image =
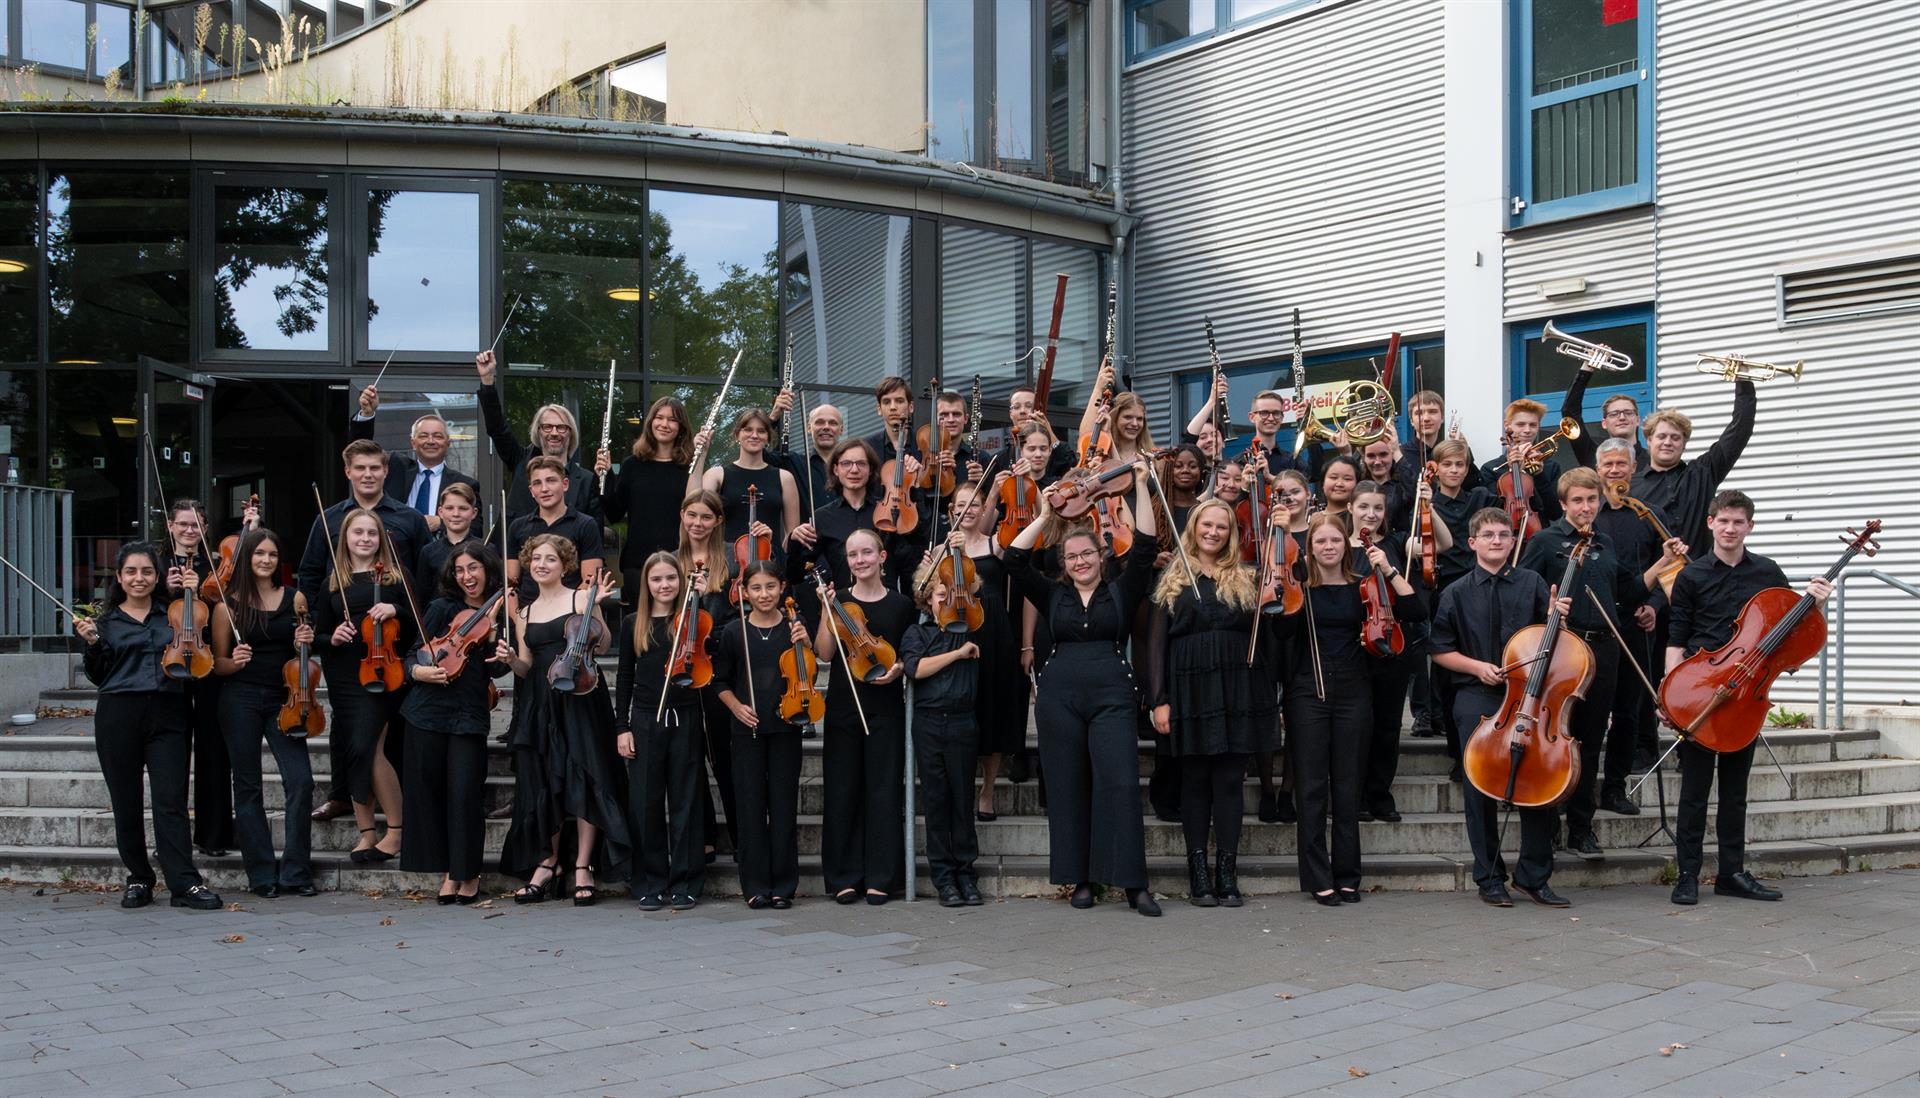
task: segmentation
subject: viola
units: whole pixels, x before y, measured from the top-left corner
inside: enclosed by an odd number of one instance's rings
[[[918,515],[906,475],[906,456],[903,449],[905,434],[903,429],[895,438],[896,458],[883,463],[881,474],[884,496],[875,509],[873,522],[876,529],[886,533],[907,534],[917,528]]]
[[[699,606],[698,593],[703,586],[705,575],[704,565],[697,565],[689,580],[675,627],[675,646],[668,659],[668,674],[671,685],[683,688],[704,688],[712,681],[713,670],[708,648],[712,627],[711,615]]]
[[[1430,495],[1434,481],[1438,474],[1437,464],[1430,461],[1425,464],[1420,476],[1420,485],[1423,490],[1421,500],[1416,508],[1416,536],[1422,579],[1431,589],[1436,583],[1437,547],[1434,536],[1434,515]]]
[[[440,667],[445,673],[446,682],[451,683],[459,677],[474,650],[492,639],[495,607],[504,599],[504,587],[488,598],[481,608],[466,608],[457,613],[442,634],[423,645],[416,656],[420,665]]]
[[[935,570],[935,581],[947,587],[948,596],[936,616],[936,624],[945,632],[963,634],[977,631],[985,625],[984,608],[974,590],[978,582],[976,567],[972,559],[963,552],[956,553],[950,548],[943,548],[943,556]]]
[[[284,733],[296,736],[308,736],[321,734],[326,728],[325,710],[318,703],[316,693],[322,674],[320,662],[311,656],[311,645],[302,643],[297,646],[297,656],[283,665],[283,682],[289,691],[278,716],[278,727]],[[303,595],[294,592],[296,626],[307,626],[311,624]]]
[[[1603,493],[1614,507],[1625,506],[1652,529],[1664,544],[1673,537],[1654,511],[1643,502],[1629,495],[1630,485],[1624,481],[1604,483]],[[1675,580],[1688,563],[1685,558],[1675,560],[1664,566],[1655,579],[1670,598]]]
[[[1467,780],[1484,795],[1507,805],[1528,808],[1553,808],[1571,796],[1579,782],[1581,770],[1580,748],[1567,727],[1577,699],[1583,698],[1594,677],[1594,652],[1580,636],[1565,630],[1556,602],[1544,624],[1524,626],[1508,639],[1502,654],[1505,694],[1499,708],[1479,722],[1463,746],[1462,765]],[[1591,542],[1591,530],[1578,533],[1557,591],[1571,591]]]
[[[757,562],[772,559],[772,541],[770,536],[757,536],[747,533],[734,540],[732,551],[734,578],[729,587],[729,602],[738,605],[744,593],[744,578],[748,567]],[[757,521],[757,504],[759,497],[757,485],[749,485],[747,493],[747,524],[749,531]]]
[[[585,610],[568,615],[563,626],[567,645],[554,659],[547,669],[547,682],[553,691],[570,694],[585,694],[597,687],[599,674],[594,654],[606,648],[609,637],[606,625],[593,611],[600,596],[600,580],[598,574],[586,589]]]
[[[812,724],[821,720],[824,714],[824,697],[816,687],[817,657],[810,644],[804,641],[793,641],[787,651],[780,653],[779,666],[786,685],[780,701],[779,710],[782,719],[790,723]],[[790,626],[797,618],[796,602],[790,596],[785,599],[785,617]]]
[[[167,609],[167,620],[172,629],[172,638],[163,652],[162,663],[163,672],[168,678],[178,680],[202,679],[212,672],[213,654],[202,632],[210,608],[196,595],[189,593],[173,601]]]
[[[1009,546],[1020,533],[1037,519],[1040,488],[1034,477],[1016,474],[1001,484],[998,496],[1001,519],[995,536],[1003,548]],[[1036,549],[1044,546],[1036,544]]]
[[[1496,480],[1496,489],[1515,532],[1514,560],[1517,560],[1526,539],[1539,533],[1542,528],[1540,517],[1532,508],[1531,503],[1534,493],[1534,482],[1521,463],[1509,460],[1505,469]]]
[[[367,649],[359,664],[358,676],[360,684],[371,693],[399,691],[405,679],[405,665],[397,650],[399,624],[397,616],[376,622],[370,614],[363,617],[359,625],[359,634]],[[375,562],[372,572],[374,605],[384,601],[382,589],[387,575],[384,563]]]
[[[1133,463],[1122,459],[1107,459],[1094,466],[1080,465],[1068,470],[1047,492],[1048,503],[1063,520],[1072,521],[1080,520],[1101,501],[1124,496],[1133,490],[1135,475]]]
[[[889,642],[870,631],[862,608],[855,602],[842,602],[831,596],[826,576],[816,564],[814,575],[824,609],[852,676],[861,682],[870,682],[883,677],[898,661],[897,653]]]
[[[1362,632],[1363,649],[1368,655],[1383,659],[1401,655],[1405,645],[1403,632],[1394,614],[1394,593],[1390,583],[1378,570],[1374,570],[1359,582],[1359,590],[1365,611]],[[1370,533],[1362,528],[1358,533],[1363,557],[1372,543]]]
[[[1768,588],[1751,596],[1736,620],[1732,637],[1717,649],[1696,651],[1670,670],[1660,685],[1659,701],[1667,717],[1685,739],[1719,754],[1741,750],[1754,743],[1771,709],[1770,687],[1778,675],[1795,671],[1824,648],[1827,632],[1825,618],[1812,595],[1796,595],[1790,588]],[[1831,582],[1857,554],[1875,555],[1879,547],[1875,538],[1883,523],[1875,518],[1859,533],[1849,528],[1846,549],[1824,575]]]
[[[1260,544],[1260,609],[1264,616],[1292,616],[1304,609],[1306,596],[1302,549],[1285,525],[1277,521],[1277,509],[1269,502],[1267,532]]]
[[[257,494],[250,494],[247,509],[251,517],[244,521],[240,533],[226,535],[219,544],[212,574],[200,584],[200,597],[209,601],[219,600],[227,587],[232,586],[235,567],[235,555],[243,535],[257,524],[259,498]]]

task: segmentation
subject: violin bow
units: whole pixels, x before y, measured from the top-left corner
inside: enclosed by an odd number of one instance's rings
[[[514,301],[488,349],[489,352],[496,350],[521,301],[522,294],[516,293]]]
[[[348,621],[352,618],[346,597],[345,586],[335,543],[335,534],[330,530],[326,521],[326,509],[316,481],[312,482],[312,488],[315,500],[320,509],[318,519],[333,567],[334,577],[334,584],[342,606],[343,621]]]
[[[840,659],[831,662],[842,666],[843,674],[849,684],[849,692],[854,699],[857,715],[862,727],[863,736],[870,736],[870,729],[866,720],[858,686],[852,674],[848,649],[848,638],[842,636],[839,618],[835,613],[832,606],[823,605],[823,613],[829,622],[829,629],[836,638]],[[824,577],[816,567],[815,580],[823,604],[833,599],[834,595]]]
[[[807,521],[811,524],[816,507],[811,472],[811,463],[816,450],[814,434],[806,409],[803,389],[796,384],[794,392],[802,426],[803,436],[807,448],[806,457],[797,473],[804,479],[807,496]]]
[[[367,388],[372,388],[377,392],[379,384],[397,352],[397,348],[391,349],[375,379]],[[354,411],[350,405],[350,421],[353,417]]]
[[[1173,529],[1172,538],[1178,557],[1187,575],[1189,584],[1193,586],[1197,600],[1204,602],[1204,595],[1197,582],[1197,577],[1182,542],[1181,531]],[[1163,505],[1162,511],[1170,526],[1173,526],[1171,506],[1156,470],[1156,459],[1150,456],[1146,462],[1150,486]]]
[[[380,525],[383,544],[386,548],[387,556],[394,561],[393,570],[398,576],[410,610],[414,617],[419,637],[426,637],[427,633],[405,569],[399,567],[391,536],[382,521]]]
[[[43,587],[4,555],[0,555],[0,562],[35,590],[48,599],[69,616],[70,622],[86,620],[91,620],[77,613],[73,608]]]

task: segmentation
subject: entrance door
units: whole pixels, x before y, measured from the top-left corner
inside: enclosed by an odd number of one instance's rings
[[[232,532],[250,495],[259,495],[264,526],[281,536],[284,549],[297,560],[316,514],[315,485],[330,505],[345,492],[338,458],[347,436],[348,394],[345,384],[288,376],[225,378],[211,401],[212,432],[218,443],[218,458],[212,463],[209,502],[215,516],[211,523],[216,533]]]
[[[205,501],[209,482],[209,383],[186,370],[143,356],[140,360],[141,414],[142,444],[136,458],[141,467],[142,509],[155,538],[161,537],[170,501],[183,498]],[[216,515],[208,515],[210,528],[217,531]]]

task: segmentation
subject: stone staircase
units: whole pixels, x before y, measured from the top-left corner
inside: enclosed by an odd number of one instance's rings
[[[1762,875],[1803,875],[1920,864],[1920,759],[1888,757],[1888,746],[1874,729],[1777,731],[1768,736],[1785,775],[1761,752],[1750,781],[1749,866]],[[35,881],[74,879],[113,884],[121,879],[106,791],[84,720],[61,722],[60,732],[0,736],[0,876]],[[1374,888],[1446,891],[1472,888],[1459,786],[1446,779],[1448,763],[1440,740],[1406,738],[1394,791],[1403,821],[1361,823],[1367,882]],[[1015,784],[1002,776],[993,793],[998,820],[979,824],[982,888],[998,898],[1056,893],[1047,879],[1047,824],[1036,781]],[[1672,848],[1667,841],[1641,846],[1657,828],[1660,789],[1650,782],[1638,794],[1643,816],[1598,815],[1595,826],[1606,856],[1592,860],[1561,852],[1555,882],[1565,889],[1658,881],[1671,872]],[[313,826],[314,866],[323,888],[433,891],[438,879],[391,868],[354,866],[347,857],[357,834],[348,818]],[[1252,814],[1259,787],[1249,779],[1240,866],[1243,890],[1256,894],[1288,893],[1297,889],[1294,825],[1260,823]],[[1179,824],[1155,819],[1145,803],[1152,758],[1142,755],[1140,786],[1154,888],[1176,896],[1185,892],[1184,843]],[[823,790],[819,739],[805,741],[800,796],[803,892],[817,890]],[[237,893],[245,886],[239,857],[199,859],[215,888]],[[512,780],[504,747],[491,743],[488,805],[511,797]],[[263,751],[269,821],[278,847],[285,822],[273,759]],[[706,878],[709,895],[738,894],[731,863],[724,853]],[[323,735],[308,743],[319,790],[327,788],[327,741]],[[1661,784],[1670,810],[1677,802],[1679,777],[1670,760]],[[507,822],[487,822],[488,852],[499,850]],[[61,691],[60,705],[91,704],[85,692]],[[496,730],[505,728],[507,705],[495,714]],[[516,882],[490,877],[487,885],[503,889]],[[924,861],[919,870],[921,894],[927,894]],[[1508,830],[1509,846],[1517,844],[1518,826]]]

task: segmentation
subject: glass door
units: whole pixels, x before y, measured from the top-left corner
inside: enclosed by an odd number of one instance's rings
[[[136,458],[141,467],[142,512],[154,534],[142,536],[160,537],[171,501],[184,498],[206,501],[210,472],[208,396],[211,385],[197,380],[190,371],[142,356],[140,363],[142,442]],[[209,530],[218,531],[221,515],[208,514]]]

